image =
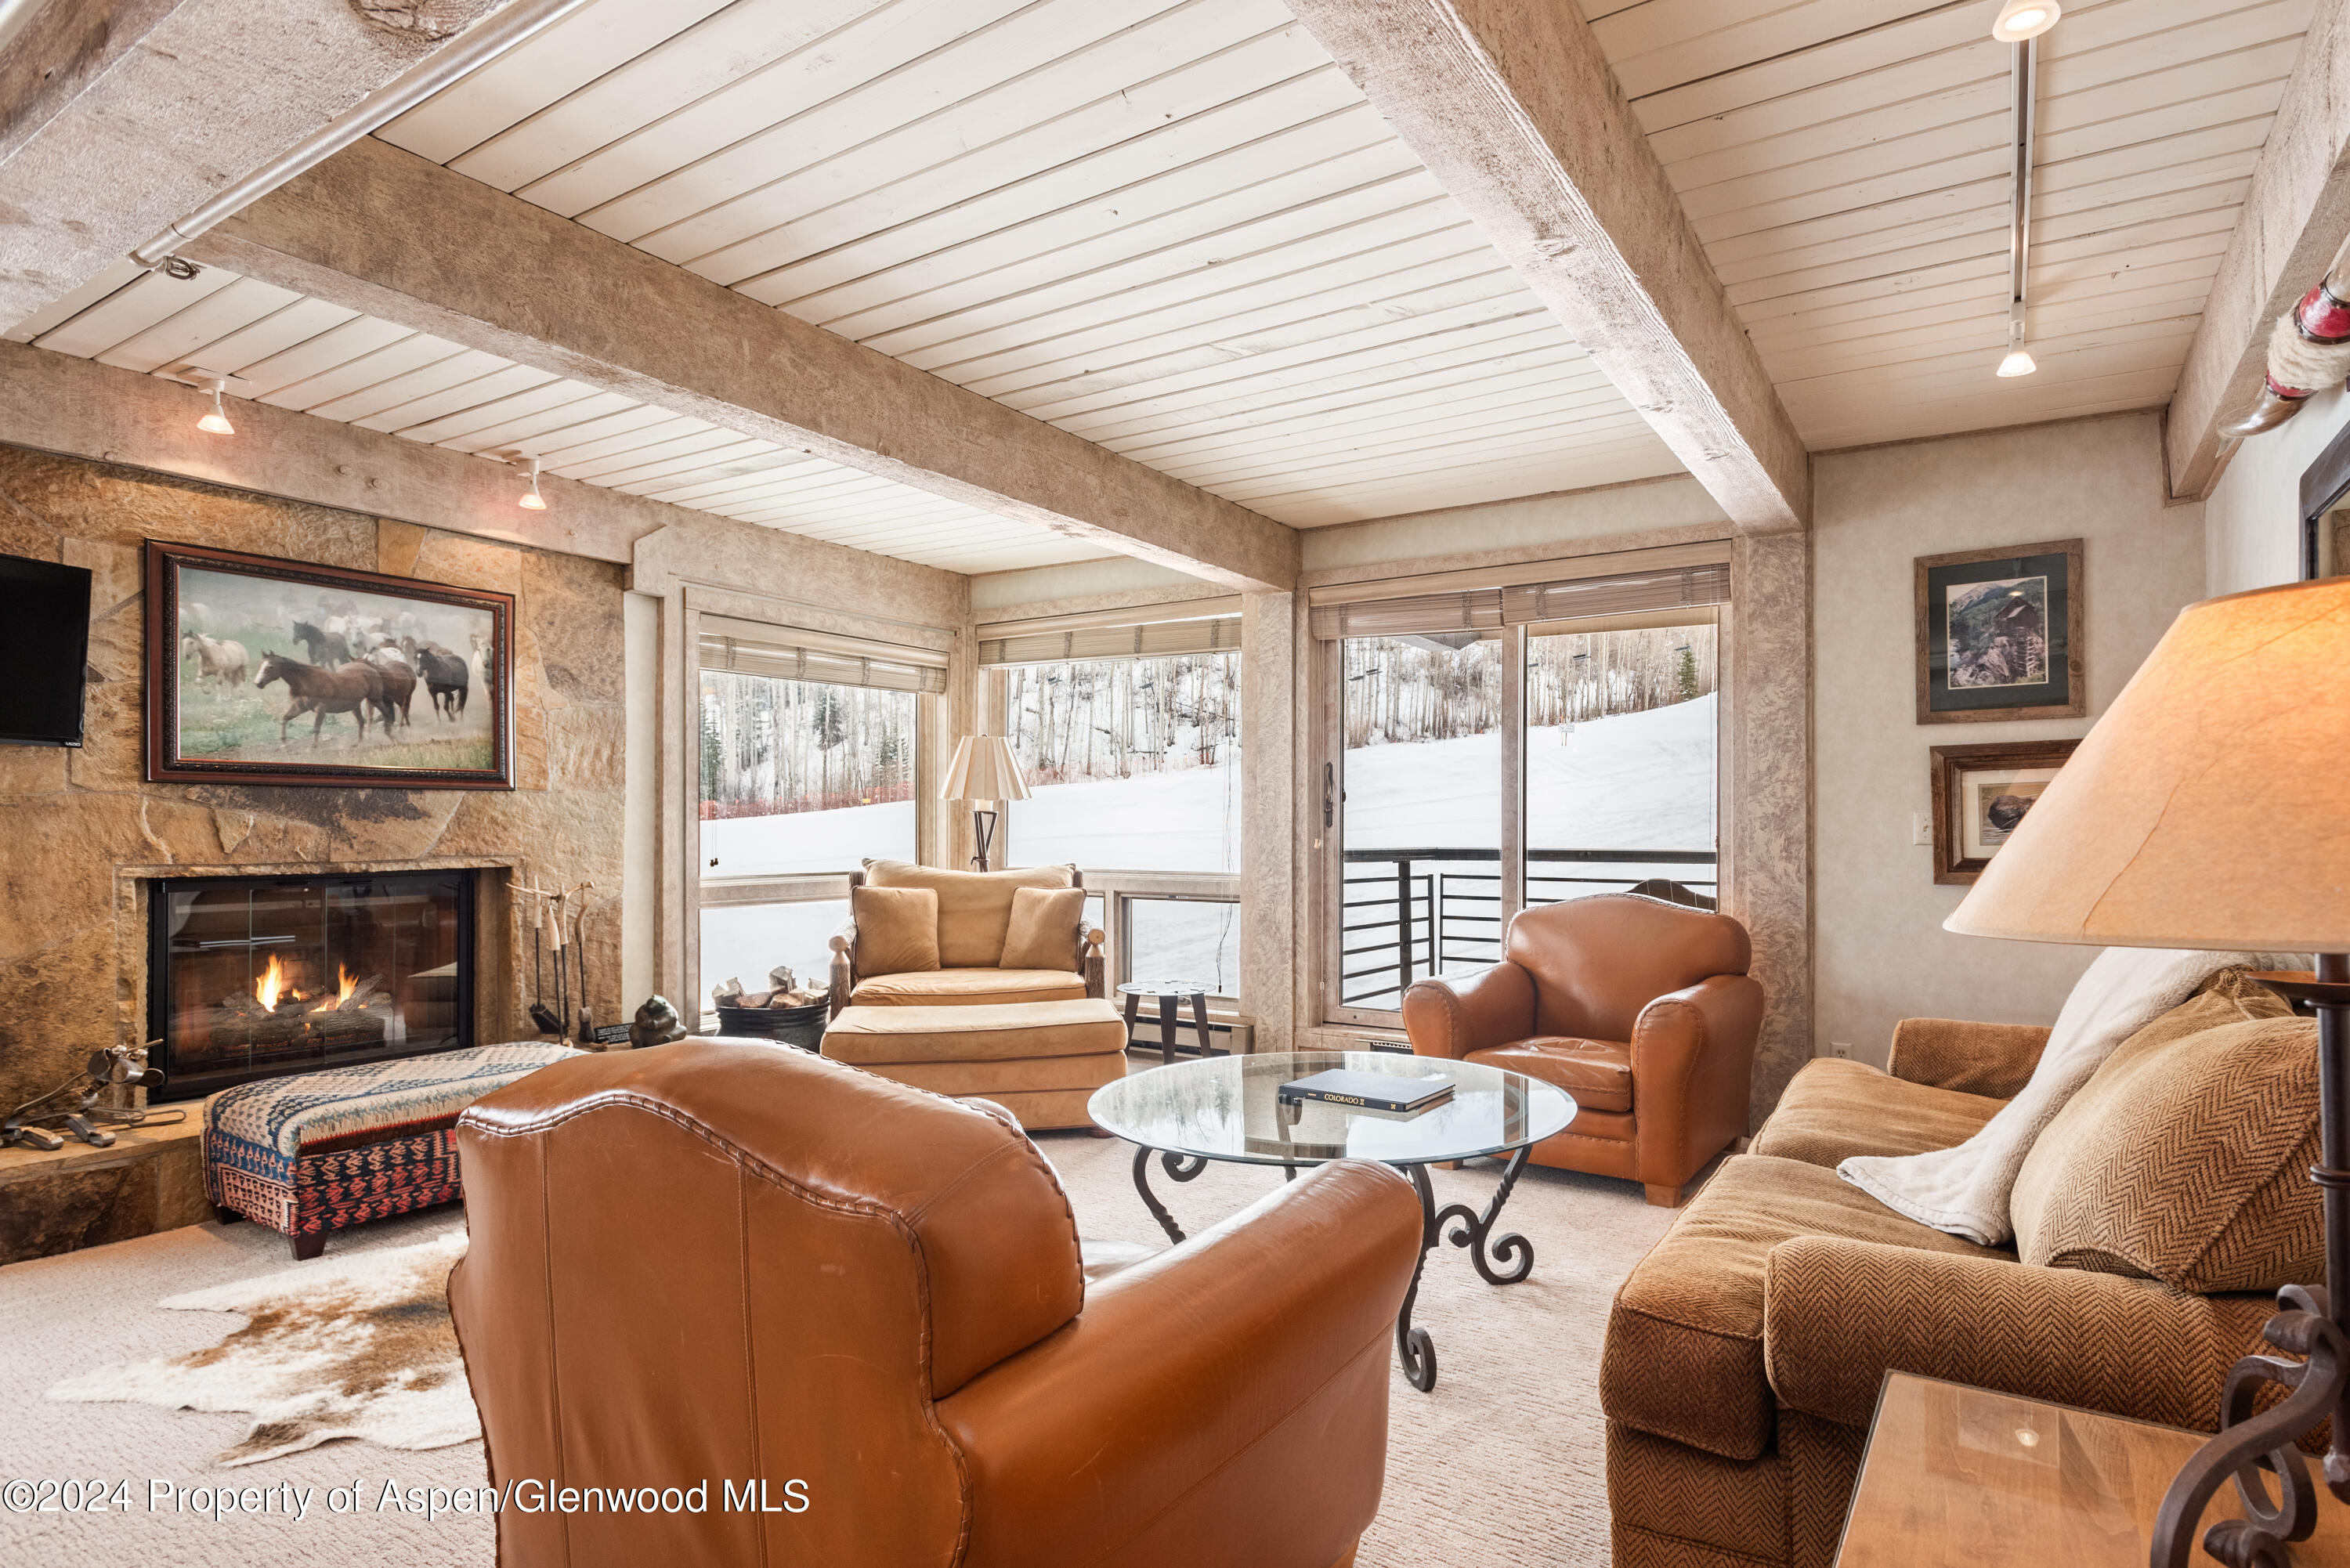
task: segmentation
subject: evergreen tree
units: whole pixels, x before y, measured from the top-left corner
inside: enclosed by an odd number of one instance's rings
[[[1692,645],[1683,644],[1679,649],[1679,661],[1676,679],[1675,702],[1683,702],[1694,700],[1700,694],[1695,654]]]

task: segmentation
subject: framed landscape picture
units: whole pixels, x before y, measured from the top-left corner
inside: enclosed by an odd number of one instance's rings
[[[2085,717],[2083,540],[2073,540],[1936,556],[1916,559],[1917,712],[1919,723]]]
[[[514,788],[512,680],[514,598],[509,595],[151,540],[145,545],[146,776],[151,781],[496,789]]]
[[[1935,882],[1941,884],[1971,884],[2024,817],[2080,742],[2069,739],[1952,747],[1931,747]]]

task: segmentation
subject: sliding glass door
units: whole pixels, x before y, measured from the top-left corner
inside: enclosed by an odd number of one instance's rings
[[[1344,604],[1314,610],[1326,697],[1322,932],[1324,1016],[1333,1022],[1394,1026],[1404,992],[1416,980],[1472,972],[1499,960],[1508,920],[1523,909],[1625,890],[1710,909],[1717,902],[1719,606],[1727,599],[1727,568],[1709,566]]]
[[[1499,631],[1471,631],[1410,636],[1347,638],[1337,644],[1343,663],[1339,924],[1337,995],[1343,1008],[1393,1011],[1413,980],[1484,967],[1497,957],[1502,915],[1504,639]]]
[[[1704,623],[1586,632],[1570,621],[1529,626],[1525,672],[1523,906],[1530,908],[1602,892],[1632,891],[1711,908],[1717,895],[1717,627]]]

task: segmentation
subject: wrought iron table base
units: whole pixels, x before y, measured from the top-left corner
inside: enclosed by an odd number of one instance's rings
[[[1467,1251],[1477,1272],[1489,1284],[1504,1285],[1522,1282],[1531,1274],[1534,1258],[1531,1242],[1515,1231],[1494,1236],[1500,1214],[1529,1158],[1531,1145],[1512,1151],[1498,1187],[1482,1212],[1468,1204],[1455,1203],[1438,1208],[1425,1162],[1396,1163],[1410,1179],[1419,1199],[1423,1219],[1421,1246],[1396,1325],[1398,1359],[1409,1383],[1424,1393],[1434,1388],[1438,1361],[1429,1332],[1413,1324],[1412,1314],[1427,1257],[1440,1237]],[[1155,1155],[1169,1179],[1180,1183],[1194,1180],[1210,1163],[1205,1158],[1137,1147],[1132,1177],[1142,1201],[1171,1241],[1180,1245],[1188,1238],[1149,1185],[1149,1165]],[[1298,1166],[1283,1167],[1287,1180],[1295,1180]]]

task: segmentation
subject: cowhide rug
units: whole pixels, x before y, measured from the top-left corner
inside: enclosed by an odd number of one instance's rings
[[[477,1438],[481,1433],[447,1305],[449,1270],[465,1250],[465,1233],[459,1229],[432,1241],[338,1260],[331,1258],[265,1276],[168,1298],[158,1304],[166,1309],[235,1313],[249,1320],[216,1345],[174,1356],[96,1370],[52,1386],[48,1398],[72,1402],[134,1401],[172,1408],[250,1412],[255,1420],[241,1440],[218,1457],[224,1466],[247,1465],[342,1438],[362,1438],[387,1448],[426,1450]]]

